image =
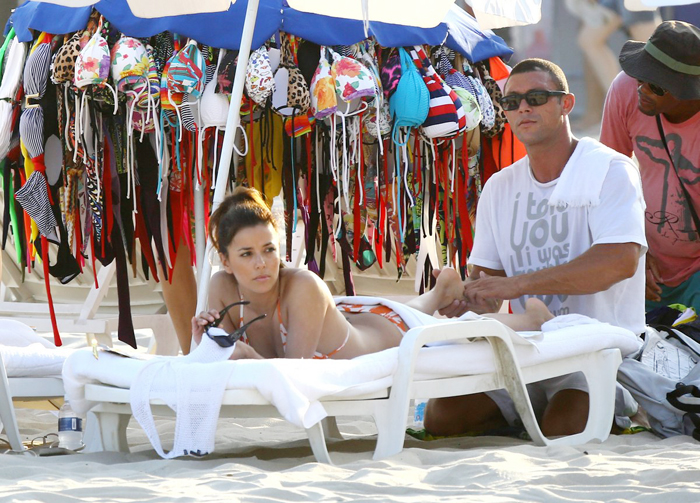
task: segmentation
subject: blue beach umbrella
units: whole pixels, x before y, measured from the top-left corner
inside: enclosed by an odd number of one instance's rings
[[[138,38],[149,37],[164,31],[176,33],[210,46],[229,49],[239,49],[248,1],[239,0],[224,12],[193,14],[146,19],[134,16],[126,0],[101,0],[93,5],[118,30],[126,35]],[[460,53],[472,62],[499,56],[507,59],[513,52],[502,39],[489,30],[481,30],[476,20],[454,5],[440,24],[433,28],[421,28],[373,21],[369,22],[368,33],[374,36],[380,45],[388,47],[443,44]],[[365,39],[364,23],[360,20],[338,18],[299,11],[289,7],[285,0],[260,0],[259,13],[251,43],[252,48],[258,47],[280,30],[321,45],[350,45]],[[16,9],[10,20],[20,42],[32,41],[31,29],[54,34],[70,33],[86,27],[92,6],[74,8],[44,2],[28,1]]]

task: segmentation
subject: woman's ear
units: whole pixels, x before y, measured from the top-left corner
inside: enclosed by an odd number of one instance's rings
[[[232,269],[231,271],[230,263],[227,256],[223,253],[219,252],[219,258],[222,265],[225,271],[230,274],[233,274]]]

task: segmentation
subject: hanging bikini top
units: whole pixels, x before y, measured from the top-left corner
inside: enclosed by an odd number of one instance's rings
[[[110,74],[111,62],[110,52],[107,41],[101,34],[102,28],[102,18],[100,18],[100,22],[97,29],[94,34],[80,51],[75,60],[75,65],[73,79],[73,84],[81,90],[93,85],[102,88],[107,88],[112,92],[114,103],[113,114],[118,113],[118,101],[116,91],[108,82]],[[85,101],[86,93],[84,90],[82,98],[81,110],[85,109]],[[77,113],[78,119],[82,121],[82,114]],[[70,46],[74,48],[74,41]]]

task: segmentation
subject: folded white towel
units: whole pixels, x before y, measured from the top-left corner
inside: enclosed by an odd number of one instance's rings
[[[21,347],[28,346],[32,344],[39,344],[47,348],[55,348],[55,346],[42,337],[36,334],[32,328],[25,324],[16,320],[5,318],[0,318],[0,345],[5,346],[10,346]]]
[[[14,346],[4,346],[0,345],[0,350],[8,377],[60,377],[65,360],[76,350],[68,348],[47,348],[40,344],[33,343],[27,346],[18,347]]]
[[[2,318],[0,322],[0,350],[8,377],[57,377],[61,375],[63,364],[66,359],[74,350],[65,348],[57,348],[41,336],[37,335],[32,328],[23,323],[12,319]]]
[[[226,348],[222,348],[209,338],[205,336],[195,350],[185,357],[156,359],[146,363],[138,374],[131,388],[131,405],[134,417],[143,428],[157,453],[162,457],[168,459],[184,455],[202,456],[214,451],[216,425],[226,384],[234,366],[225,364],[233,353],[236,345]],[[152,399],[162,400],[177,414],[173,447],[169,453],[164,452],[155,424],[150,405]],[[224,334],[224,330],[212,329]]]
[[[599,204],[601,191],[611,163],[615,159],[625,162],[631,162],[629,158],[604,145],[596,140],[589,138],[581,138],[574,152],[569,159],[560,176],[549,200],[549,205],[557,207],[582,207],[595,206]]]

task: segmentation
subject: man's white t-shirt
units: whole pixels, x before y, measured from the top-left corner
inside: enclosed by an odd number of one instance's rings
[[[644,313],[645,279],[644,254],[646,250],[644,227],[644,213],[638,172],[632,162],[618,157],[612,160],[600,193],[600,203],[596,205],[557,207],[548,205],[549,200],[559,179],[546,183],[537,182],[531,171],[528,156],[492,176],[485,185],[478,204],[474,245],[469,261],[481,267],[504,271],[510,277],[564,264],[584,253],[594,245],[633,242],[642,246],[638,269],[633,277],[619,282],[605,291],[586,295],[554,295],[538,296],[554,315],[575,313],[589,316],[603,322],[629,329],[638,334],[643,332],[645,324]],[[586,155],[575,151],[564,169],[586,169]],[[531,296],[510,300],[512,312],[523,312],[526,299]]]

